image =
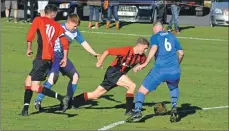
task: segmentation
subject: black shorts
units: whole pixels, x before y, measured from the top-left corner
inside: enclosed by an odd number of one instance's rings
[[[29,74],[31,77],[32,81],[44,81],[46,78],[50,69],[51,69],[52,63],[50,60],[44,60],[36,58],[37,59],[34,59],[33,63],[33,67],[30,73]]]
[[[107,90],[108,91],[112,89],[117,86],[116,84],[120,78],[123,74],[118,68],[109,66],[107,69],[106,73],[105,74],[104,79],[100,85],[101,86]]]

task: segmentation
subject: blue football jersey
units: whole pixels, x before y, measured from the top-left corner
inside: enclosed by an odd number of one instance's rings
[[[79,44],[81,44],[85,41],[79,30],[77,29],[73,31],[72,32],[67,29],[65,25],[66,24],[62,24],[62,26],[65,30],[65,36],[68,40],[70,44],[74,41],[72,40],[76,40]],[[60,42],[60,39],[57,39],[55,43],[54,50],[55,55],[61,57],[63,57],[63,48]]]
[[[150,39],[150,46],[157,45],[158,49],[155,55],[155,64],[154,68],[160,69],[164,70],[163,69],[167,70],[168,69],[178,69],[180,68],[177,54],[177,50],[182,50],[182,48],[178,40],[172,33],[169,33],[162,31],[156,34],[152,35],[152,36]]]

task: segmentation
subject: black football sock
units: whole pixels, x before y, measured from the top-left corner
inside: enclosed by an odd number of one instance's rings
[[[76,105],[82,104],[88,100],[87,92],[85,92],[77,96],[73,97],[72,102],[75,106]]]
[[[25,92],[24,92],[24,108],[25,110],[28,110],[30,102],[33,94],[33,91],[31,89],[26,89],[30,87],[28,85],[27,88],[25,89]],[[31,88],[31,87],[30,88]]]
[[[133,108],[134,95],[130,93],[126,93],[126,113],[132,110]]]
[[[39,91],[40,89],[40,93],[44,94],[46,96],[58,99],[60,101],[62,101],[64,97],[64,96],[61,95],[47,88],[41,87],[40,87]]]

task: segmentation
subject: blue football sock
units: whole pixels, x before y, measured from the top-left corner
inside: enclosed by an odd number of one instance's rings
[[[142,106],[144,102],[145,96],[143,93],[139,92],[136,94],[135,110],[135,112],[141,112]]]
[[[77,86],[77,84],[72,84],[72,81],[69,81],[67,89],[67,94],[69,97],[73,97],[74,94],[76,90]]]
[[[39,93],[36,99],[36,101],[42,101],[44,99],[45,95],[41,93]],[[43,87],[50,89],[52,86],[48,81],[45,81],[44,85],[43,83]]]
[[[173,109],[173,107],[177,107],[177,106],[179,95],[179,88],[174,88],[176,89],[170,90],[171,104]]]

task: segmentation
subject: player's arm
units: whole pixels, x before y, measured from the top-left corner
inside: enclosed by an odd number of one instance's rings
[[[66,38],[64,34],[65,30],[61,27],[58,34],[60,41],[61,45],[62,44],[64,56],[60,63],[61,67],[65,67],[67,63],[68,53],[69,46],[69,42],[67,38]]]
[[[26,52],[27,56],[31,57],[33,52],[32,51],[32,42],[34,39],[38,28],[39,22],[39,17],[35,18],[32,24],[29,29],[29,30],[27,34],[27,54]]]
[[[97,67],[101,67],[103,62],[108,55],[123,56],[124,56],[127,51],[128,48],[124,48],[126,47],[122,48],[124,47],[120,48],[109,48],[106,50],[104,52],[101,56],[97,63],[96,64]]]
[[[180,43],[176,37],[175,40],[175,47],[177,51],[178,58],[179,64],[182,62],[184,56],[184,52],[182,48]]]
[[[148,65],[148,64],[152,58],[153,58],[156,53],[158,49],[158,46],[157,45],[153,45],[151,48],[149,53],[147,57],[145,62],[142,64],[143,68]]]
[[[185,51],[181,50],[176,51],[178,52],[178,56],[179,64],[182,62],[184,56],[184,52]]]
[[[87,41],[83,41],[85,42],[81,43],[82,47],[88,52],[92,55],[96,57],[97,57],[101,54],[96,53]]]
[[[96,67],[99,67],[97,68],[102,67],[102,65],[105,59],[109,54],[108,50],[103,51],[105,52],[100,56],[100,60],[99,58],[96,64]]]
[[[79,30],[77,30],[77,37],[75,39],[81,44],[84,49],[92,55],[96,57],[100,56],[100,54],[96,53],[90,45],[83,37]]]

